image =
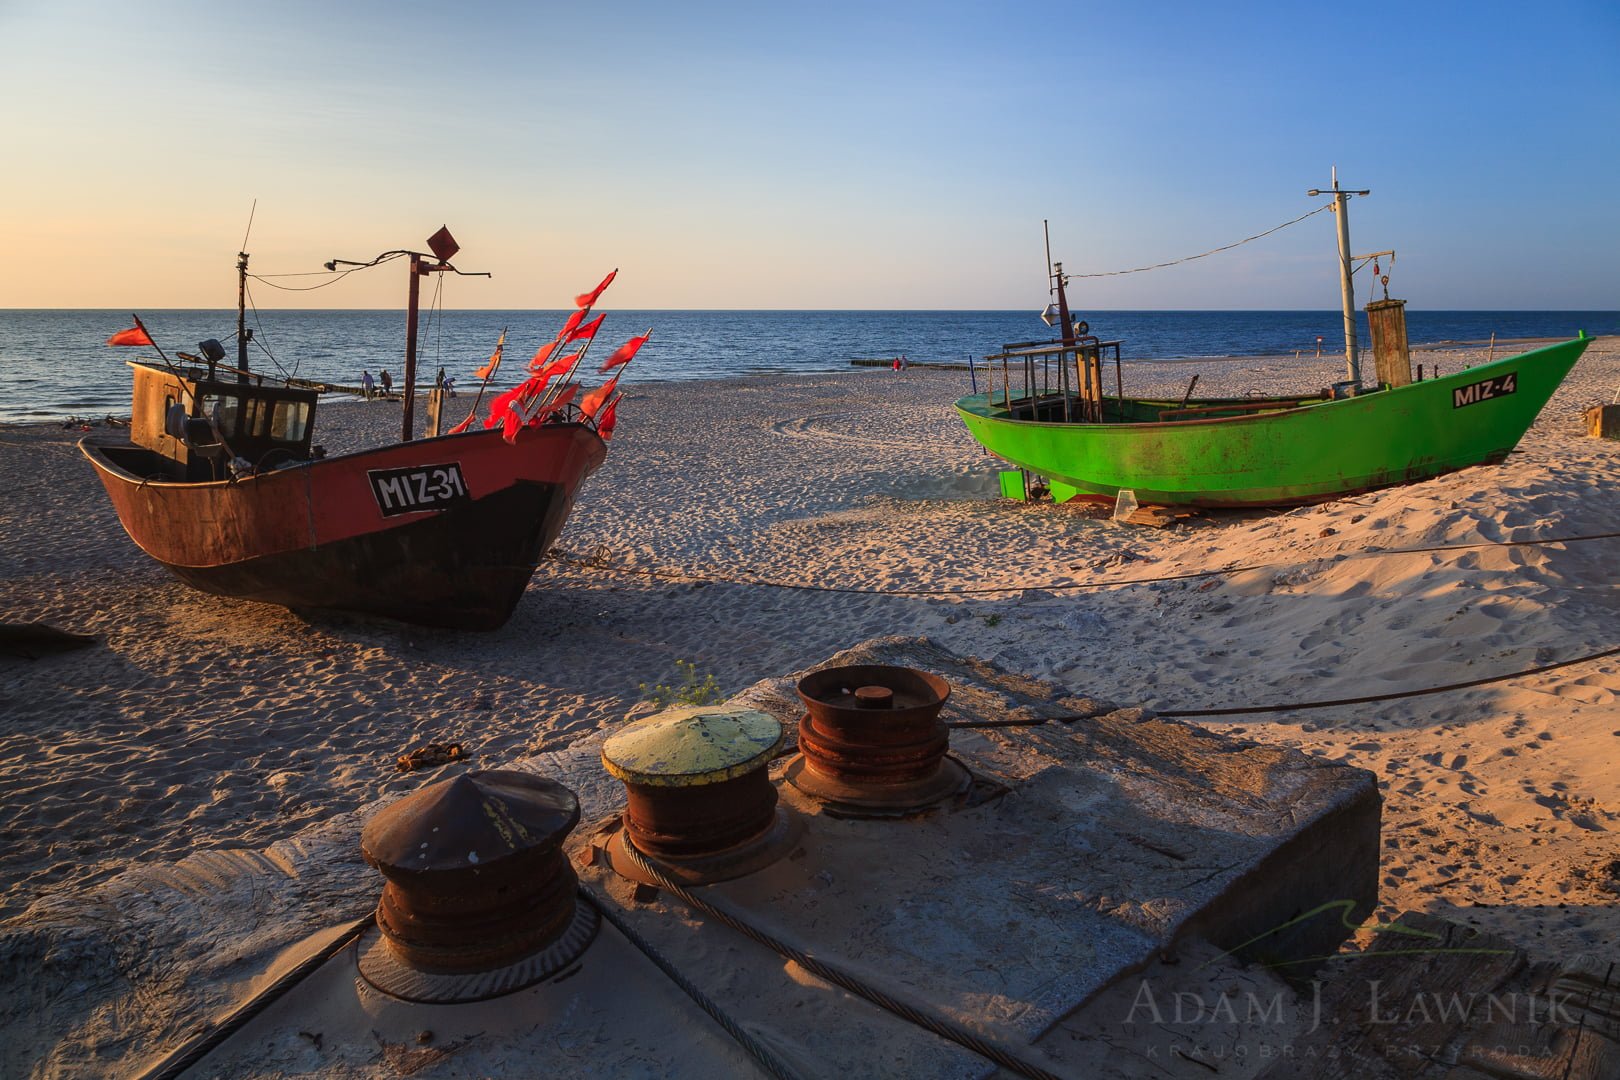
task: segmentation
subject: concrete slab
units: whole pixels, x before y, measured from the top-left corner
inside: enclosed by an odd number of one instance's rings
[[[1375,899],[1379,800],[1372,774],[1091,701],[911,639],[877,639],[827,661],[917,666],[951,681],[952,752],[978,780],[958,804],[898,821],[835,818],[789,786],[781,798],[806,828],[790,857],[752,876],[694,891],[732,917],[836,967],[916,1013],[908,1020],[863,1001],[663,892],[646,903],[592,856],[622,807],[622,788],[601,770],[595,741],[515,763],[565,782],[579,794],[585,821],[570,843],[584,880],[612,912],[669,957],[682,974],[804,1075],[981,1076],[994,1069],[981,1057],[918,1027],[916,1016],[964,1030],[1056,1075],[1107,1076],[1098,1046],[1129,1034],[1114,1026],[1131,977],[1153,971],[1204,996],[1254,958],[1300,973],[1340,942]],[[324,929],[366,913],[381,883],[358,859],[359,814],[259,853],[214,853],[122,877],[88,899],[38,907],[0,932],[0,962],[39,974],[34,991],[10,990],[0,1004],[11,1046],[2,1065],[38,1065],[41,1073],[135,1074],[253,993],[275,962]],[[380,1076],[500,1072],[519,1060],[570,1076],[575,1064],[597,1076],[745,1071],[734,1044],[614,929],[608,927],[564,979],[478,1006],[405,1006],[356,985],[348,948],[208,1058],[198,1075],[322,1074]],[[732,700],[771,712],[793,731],[801,711],[791,677],[761,683]],[[1292,991],[1269,975],[1249,972],[1250,984],[1295,1009]],[[1206,1064],[1175,1058],[1164,1075],[1208,1076]],[[1177,970],[1163,967],[1181,955],[1199,960]],[[557,1048],[589,1047],[577,1061]],[[160,993],[167,1007],[142,1011]]]

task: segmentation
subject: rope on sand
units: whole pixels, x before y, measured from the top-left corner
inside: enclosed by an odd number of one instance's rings
[[[1446,692],[1516,679],[1613,656],[1620,655],[1620,646],[1577,657],[1536,666],[1519,671],[1433,687],[1348,698],[1308,702],[1296,702],[1279,704],[1190,710],[1169,710],[1155,711],[1157,716],[1179,718],[1254,714],[1305,710],[1350,705],[1375,703]]]
[[[891,596],[944,596],[1020,592],[1028,590],[1057,591],[1099,589],[1234,575],[1242,573],[1285,568],[1282,564],[1256,564],[1149,577],[1112,579],[1103,581],[1042,583],[1034,584],[885,589],[773,581],[694,571],[671,571],[627,566],[610,562],[605,556],[580,557],[555,549],[546,557],[553,561],[586,568],[657,579],[695,581],[716,584],[730,584],[795,591]],[[1618,531],[1565,537],[1509,541],[1484,541],[1475,543],[1407,548],[1373,549],[1338,554],[1343,558],[1364,558],[1507,547],[1538,546],[1582,542],[1620,537]]]

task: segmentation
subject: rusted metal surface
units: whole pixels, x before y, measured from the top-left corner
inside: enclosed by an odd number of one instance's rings
[[[842,783],[878,786],[908,784],[934,776],[948,748],[949,734],[939,716],[950,691],[944,679],[911,669],[868,665],[825,669],[805,677],[796,688],[809,713],[799,728],[799,745],[809,771]]]
[[[743,776],[711,784],[675,788],[627,784],[626,826],[637,848],[658,858],[679,858],[713,854],[751,840],[770,828],[774,820],[777,796],[764,764]]]
[[[626,785],[627,805],[623,817],[624,833],[614,838],[620,846],[627,840],[640,852],[667,865],[680,867],[687,882],[719,881],[775,860],[784,850],[778,842],[785,834],[768,768],[785,737],[780,723],[766,714],[748,709],[709,706],[671,709],[633,725],[603,743],[602,757],[605,768]]]
[[[409,966],[431,973],[477,973],[517,962],[556,941],[574,920],[577,879],[560,846],[579,819],[578,799],[564,786],[526,772],[498,770],[469,773],[431,785],[383,810],[364,828],[361,853],[387,880],[376,918],[389,949]]]

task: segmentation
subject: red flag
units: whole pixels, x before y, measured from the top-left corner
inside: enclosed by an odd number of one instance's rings
[[[569,383],[548,403],[542,413],[542,417],[551,415],[569,404],[577,394],[581,385],[577,383]]]
[[[650,329],[647,333],[630,339],[606,359],[599,369],[598,374],[604,374],[615,367],[629,362],[650,337]]]
[[[521,405],[517,405],[507,410],[504,420],[503,440],[511,444],[515,442],[518,431],[538,416],[541,411],[538,396]]]
[[[468,430],[476,416],[475,412],[467,416],[468,417],[458,424],[448,430],[447,434],[455,434],[462,433]]]
[[[583,323],[569,334],[567,340],[572,341],[582,339],[593,339],[597,331],[606,317],[604,313],[587,323]]]
[[[546,371],[550,375],[564,374],[578,363],[582,357],[582,352],[575,352],[558,358],[548,365]]]
[[[500,365],[503,356],[506,331],[503,330],[492,355],[487,363],[474,372],[473,377],[482,380],[487,380],[493,377]]]
[[[587,394],[580,404],[580,411],[587,417],[594,416],[598,410],[606,401],[616,388],[619,377],[616,373],[613,378],[599,387]]]
[[[585,309],[581,308],[570,315],[556,337],[559,341],[570,340],[573,333],[580,325],[587,313]]]
[[[527,380],[495,397],[491,402],[490,415],[485,424],[486,429],[494,427],[503,421],[510,410],[519,405],[526,394],[536,393],[543,389],[546,380],[542,378]]]
[[[596,420],[598,435],[605,441],[610,440],[616,423],[616,407],[621,397],[614,397],[608,403]]]
[[[134,327],[120,331],[109,338],[105,344],[111,346],[145,346],[156,347],[138,316],[132,316],[135,323]]]
[[[576,296],[575,303],[577,308],[586,309],[593,305],[601,294],[615,278],[617,271],[616,269],[607,275],[597,287],[590,292]]]

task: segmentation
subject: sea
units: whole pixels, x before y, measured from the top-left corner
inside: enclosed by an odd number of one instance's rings
[[[1051,333],[1032,311],[624,311],[599,308],[609,314],[581,370],[594,373],[589,355],[604,357],[622,342],[651,328],[652,336],[625,373],[624,385],[648,381],[746,378],[771,374],[849,371],[853,361],[906,356],[909,361],[964,364],[1010,343],[1050,339]],[[107,337],[133,324],[129,311],[0,309],[0,422],[32,422],[128,415],[131,383],[125,359],[155,355],[152,349],[106,347]],[[1343,355],[1342,314],[1337,311],[1078,311],[1103,340],[1121,340],[1126,361],[1192,361],[1225,356]],[[249,314],[251,369],[348,386],[359,385],[362,370],[402,377],[405,319],[398,310],[263,310]],[[424,312],[419,329],[418,377],[430,382],[441,367],[465,390],[506,329],[508,350],[496,386],[515,384],[535,349],[554,337],[567,311],[474,311]],[[1620,333],[1620,311],[1431,311],[1407,310],[1408,336],[1414,347],[1575,336],[1581,329],[1594,336]],[[199,340],[218,338],[234,362],[236,312],[216,310],[153,310],[141,316],[154,341],[166,353],[197,352]],[[1360,333],[1367,341],[1364,312]]]

